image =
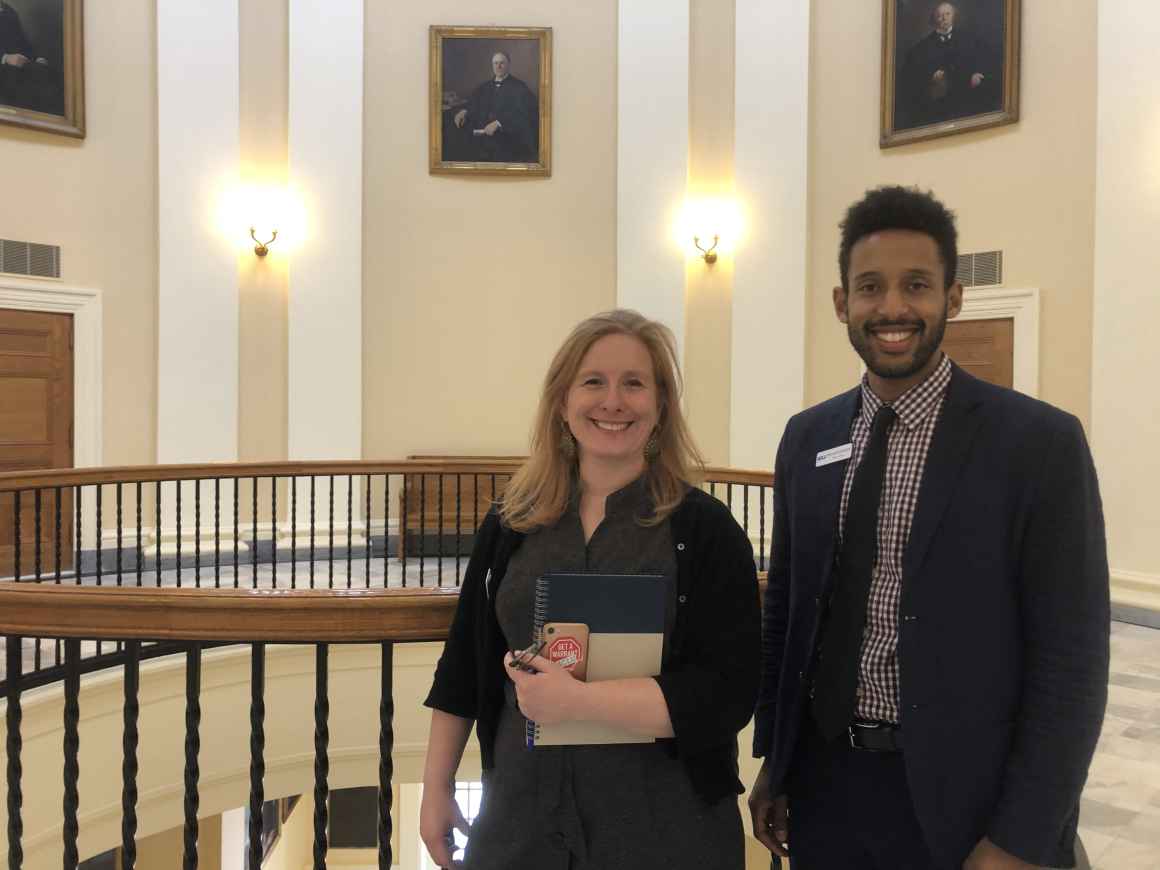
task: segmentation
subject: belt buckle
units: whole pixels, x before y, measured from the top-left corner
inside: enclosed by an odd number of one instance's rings
[[[860,745],[855,738],[856,733],[855,729],[859,729],[873,731],[881,729],[882,724],[871,724],[867,723],[853,722],[847,728],[849,744],[852,749],[863,751],[878,752],[882,750]]]

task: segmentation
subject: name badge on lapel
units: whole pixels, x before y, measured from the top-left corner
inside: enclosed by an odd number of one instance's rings
[[[821,467],[848,459],[852,456],[853,448],[852,443],[848,443],[817,453],[815,467]]]

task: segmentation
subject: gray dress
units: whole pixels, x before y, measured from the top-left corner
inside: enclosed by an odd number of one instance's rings
[[[541,748],[529,751],[525,746],[525,721],[516,704],[513,684],[505,683],[507,702],[500,716],[493,769],[485,772],[481,810],[471,829],[464,860],[466,870],[679,870],[740,870],[744,865],[743,835],[737,802],[729,797],[710,806],[694,792],[682,760],[670,756],[664,743]],[[534,588],[537,577],[549,571],[594,570],[621,573],[659,573],[670,577],[675,591],[676,559],[668,522],[644,528],[635,519],[648,513],[649,501],[641,479],[607,498],[605,518],[586,545],[575,496],[557,525],[531,533],[514,553],[497,596],[497,616],[509,648],[522,649],[531,643]],[[675,613],[675,601],[670,600],[665,629],[665,656]]]

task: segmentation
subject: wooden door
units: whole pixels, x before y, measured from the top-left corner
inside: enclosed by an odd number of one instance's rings
[[[1013,387],[1014,322],[1012,318],[948,322],[942,347],[952,360],[972,375],[988,382],[1009,388]]]
[[[0,471],[28,471],[47,468],[65,468],[73,466],[73,324],[71,315],[0,309]],[[62,492],[58,503],[56,490],[41,490],[38,509],[36,492],[23,492],[20,497],[20,577],[35,576],[38,563],[42,575],[55,573],[58,544],[61,570],[72,566],[72,492]],[[0,577],[13,576],[15,565],[15,494],[4,493],[0,495]]]

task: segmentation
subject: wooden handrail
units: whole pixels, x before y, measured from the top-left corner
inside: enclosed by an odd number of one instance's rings
[[[403,474],[509,474],[519,467],[523,460],[518,458],[481,457],[477,459],[425,460],[370,460],[179,464],[0,472],[0,492],[105,484],[188,480],[233,479],[285,477]],[[708,466],[705,479],[718,483],[765,486],[772,485],[772,472]]]
[[[472,474],[509,473],[520,465],[519,461],[490,460],[474,462],[446,462],[395,460],[348,460],[336,461],[183,464],[60,469],[0,473],[0,492],[46,488],[106,484],[184,480],[235,479],[301,476],[407,474]]]
[[[445,639],[458,598],[458,588],[378,589],[255,589],[84,587],[63,585],[0,583],[0,635],[31,637],[74,637],[98,640],[190,640],[236,642],[262,641],[299,643],[312,642],[432,641]]]
[[[88,587],[48,584],[0,583],[0,635],[51,638],[73,637],[94,640],[175,640],[235,642],[335,643],[393,641],[438,641],[446,638],[458,599],[458,587],[435,587],[404,589],[259,589]],[[767,572],[759,572],[759,592],[764,595]]]

